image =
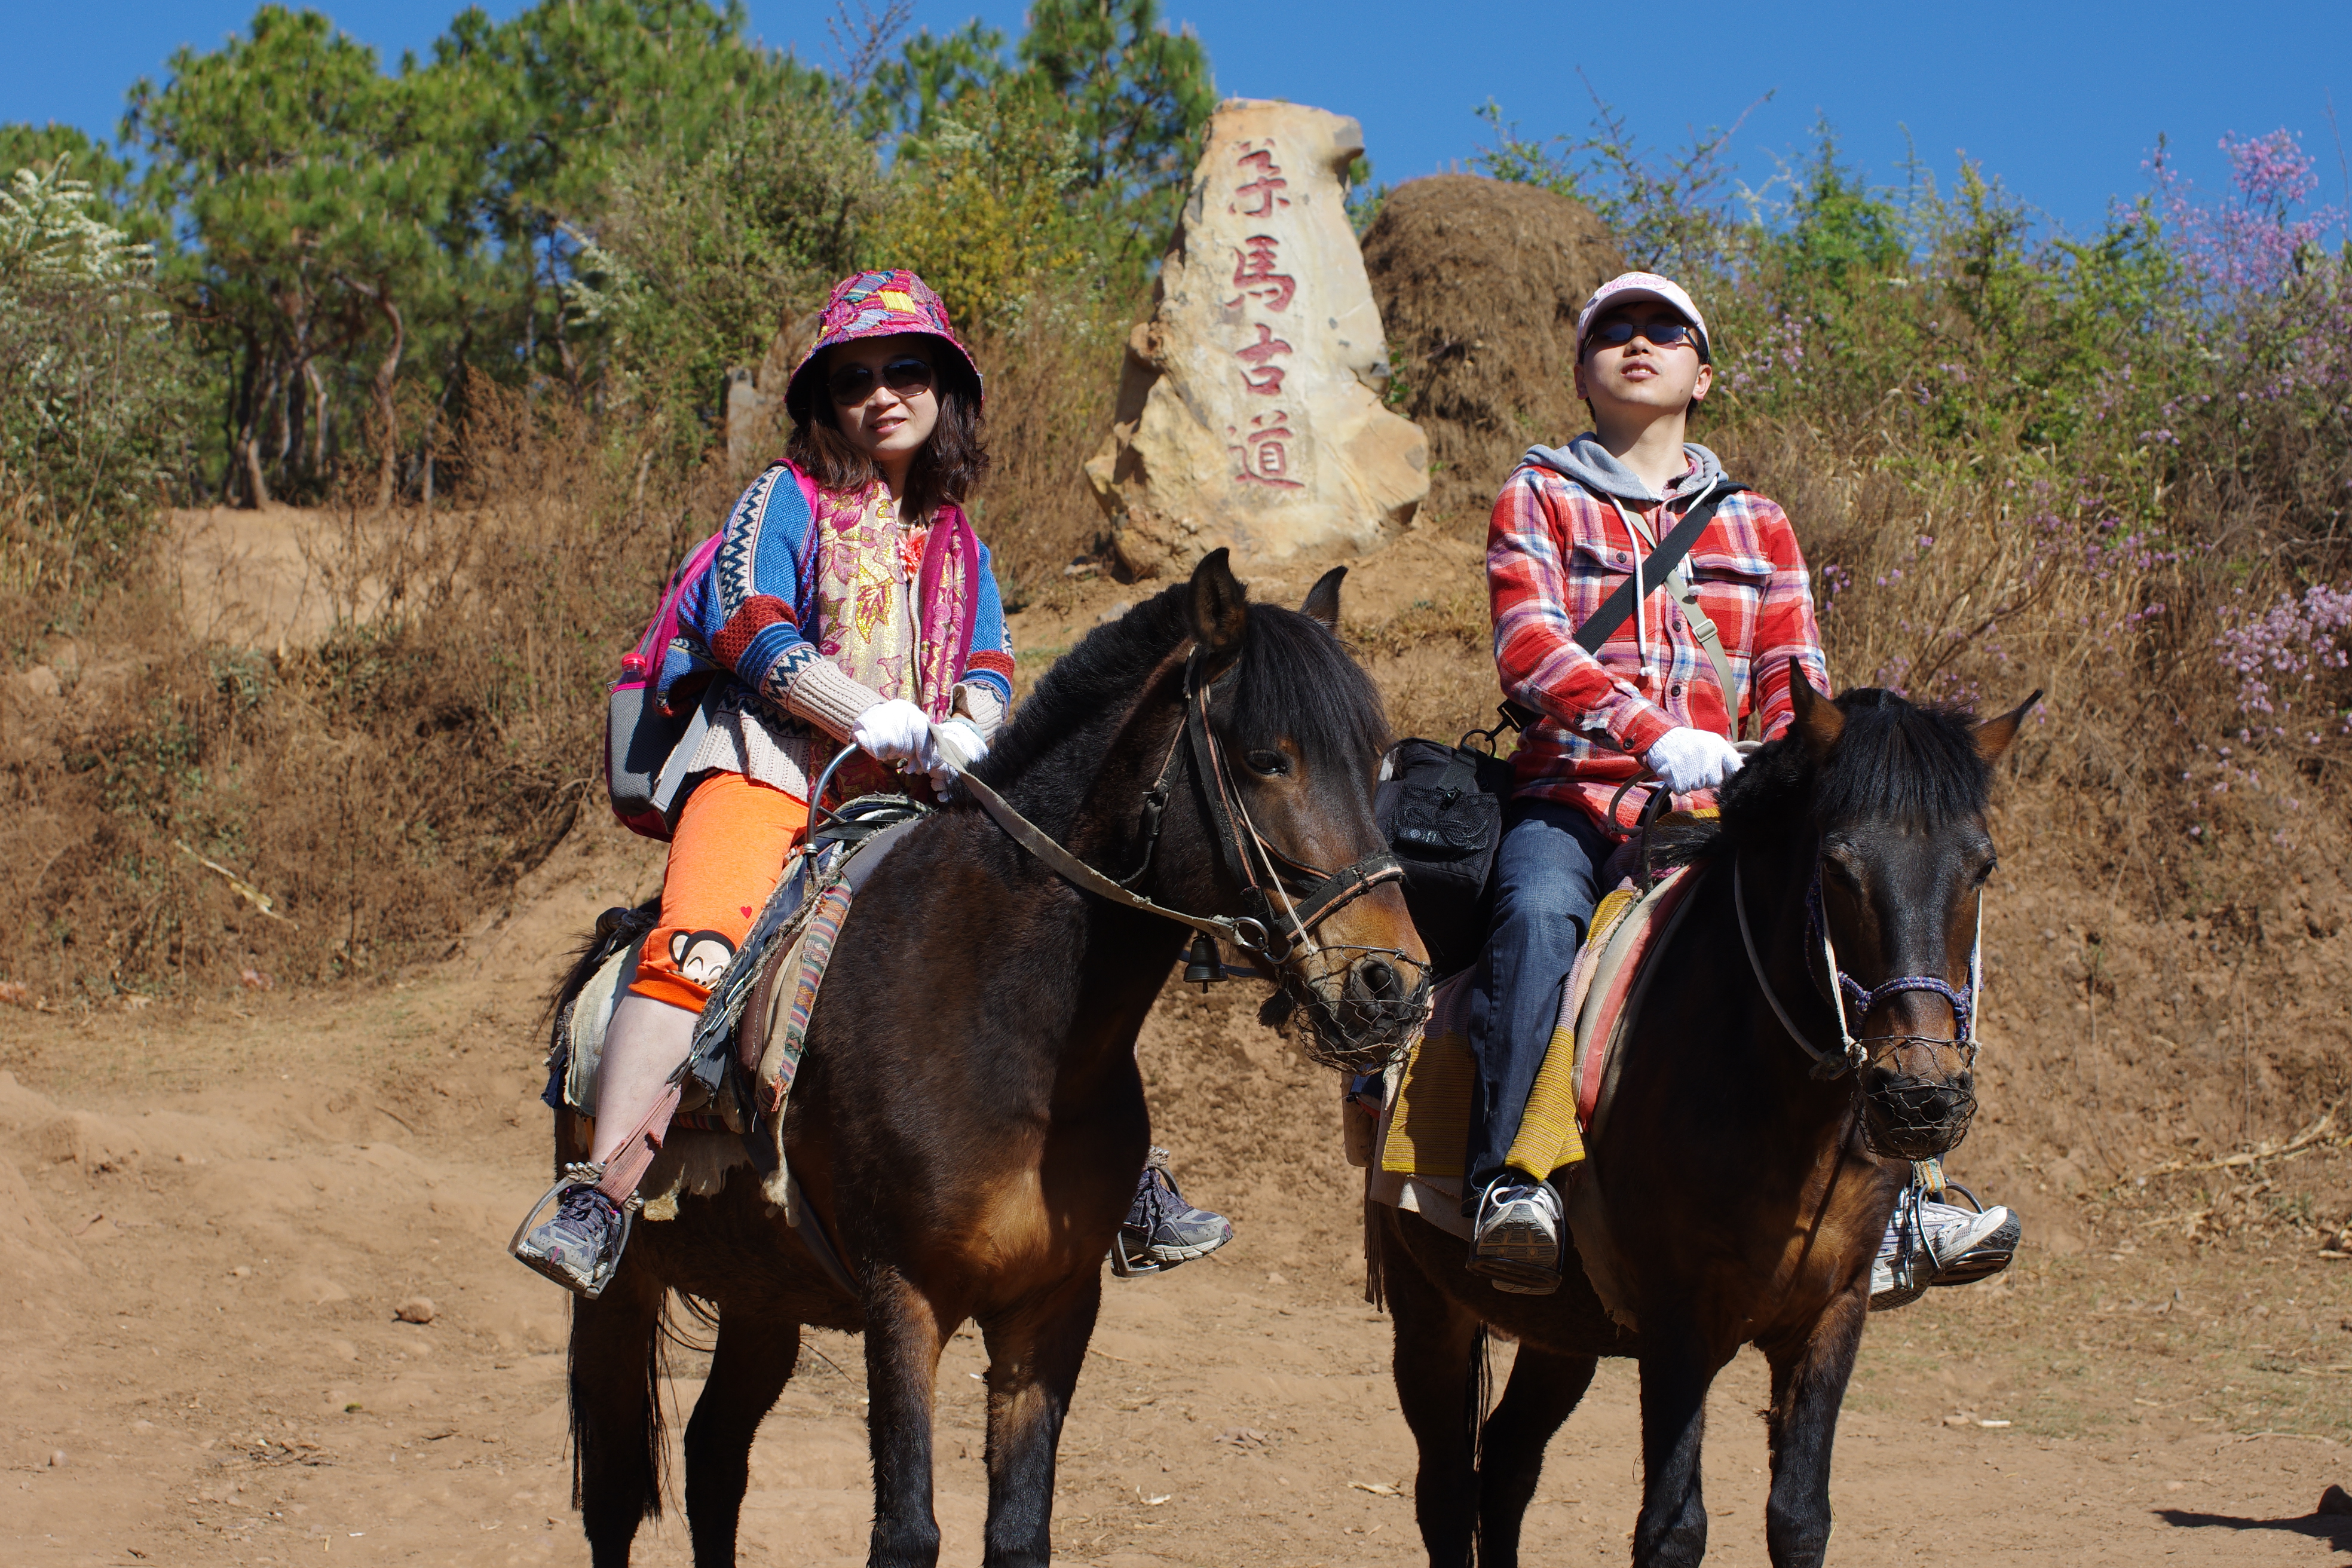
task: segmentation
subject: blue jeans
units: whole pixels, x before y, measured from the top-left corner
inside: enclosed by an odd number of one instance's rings
[[[1508,805],[1495,870],[1496,901],[1486,945],[1470,984],[1465,1030],[1474,1061],[1463,1212],[1474,1215],[1478,1195],[1501,1173],[1557,1023],[1564,983],[1584,940],[1600,897],[1600,869],[1615,847],[1614,841],[1575,805],[1523,799]]]

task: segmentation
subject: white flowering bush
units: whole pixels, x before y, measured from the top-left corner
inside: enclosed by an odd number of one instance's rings
[[[152,531],[166,472],[181,453],[186,424],[187,380],[169,317],[153,292],[154,253],[118,226],[88,183],[71,176],[69,159],[13,171],[0,190],[0,593],[11,602],[11,624],[20,636],[34,637],[74,619],[96,591],[122,572],[137,544]]]

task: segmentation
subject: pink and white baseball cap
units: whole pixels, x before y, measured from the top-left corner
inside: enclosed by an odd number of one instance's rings
[[[1688,294],[1674,280],[1650,272],[1634,271],[1621,274],[1601,285],[1583,305],[1577,324],[1576,357],[1580,361],[1586,337],[1598,315],[1613,306],[1645,300],[1663,302],[1683,316],[1697,332],[1702,357],[1711,359],[1711,342],[1706,321]]]

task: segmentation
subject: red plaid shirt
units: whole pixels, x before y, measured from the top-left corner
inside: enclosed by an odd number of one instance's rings
[[[1671,592],[1650,591],[1643,606],[1653,678],[1643,683],[1632,615],[1594,657],[1572,641],[1572,634],[1632,573],[1633,552],[1654,548],[1630,532],[1612,501],[1552,468],[1528,464],[1514,471],[1495,504],[1486,551],[1496,662],[1505,693],[1546,715],[1520,741],[1515,795],[1575,803],[1603,824],[1616,787],[1643,772],[1640,758],[1668,729],[1685,725],[1735,735],[1709,658]],[[1791,721],[1787,660],[1800,658],[1819,690],[1829,687],[1804,561],[1787,515],[1770,500],[1744,490],[1724,499],[1687,557],[1703,612],[1714,621],[1734,674],[1743,719],[1760,699],[1760,737],[1774,738]],[[1625,504],[1661,540],[1703,489],[1696,470],[1676,482],[1664,503]],[[1707,805],[1710,794],[1685,798],[1685,804]],[[1761,668],[1760,694],[1751,680],[1751,668]]]

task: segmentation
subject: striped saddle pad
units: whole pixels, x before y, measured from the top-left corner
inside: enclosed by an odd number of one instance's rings
[[[1513,1168],[1549,1174],[1580,1161],[1604,1104],[1617,1049],[1653,968],[1647,962],[1671,932],[1698,868],[1685,865],[1668,873],[1645,897],[1637,897],[1630,879],[1604,897],[1595,913],[1590,935],[1562,988],[1558,1023],[1507,1159]],[[1373,1142],[1369,1188],[1372,1199],[1419,1213],[1445,1228],[1467,1236],[1470,1223],[1460,1215],[1474,1064],[1465,1036],[1470,971],[1438,986],[1423,1038],[1391,1071]]]

